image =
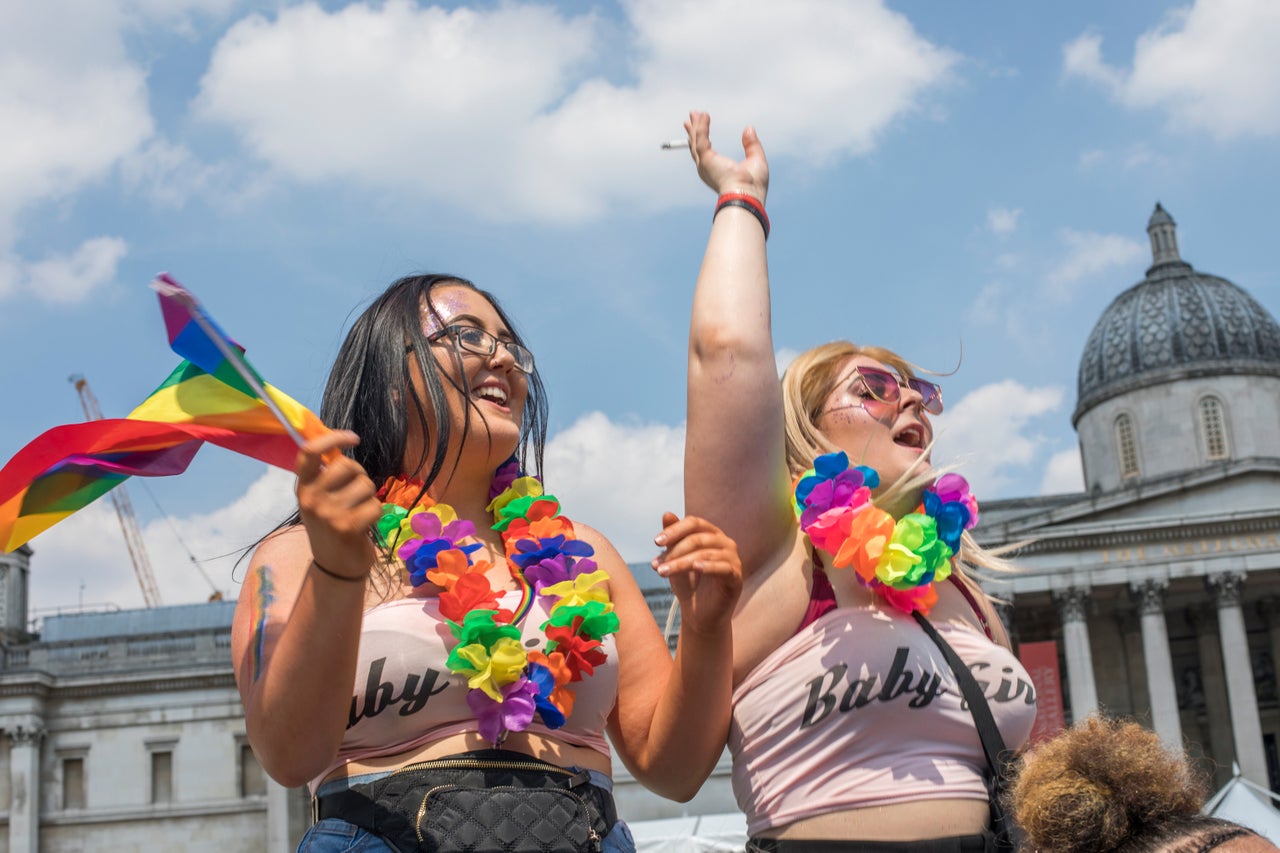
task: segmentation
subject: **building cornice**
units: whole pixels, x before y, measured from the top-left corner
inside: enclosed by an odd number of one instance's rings
[[[1017,550],[1023,555],[1137,545],[1154,542],[1199,540],[1209,537],[1274,533],[1280,531],[1280,510],[1271,509],[1256,512],[1190,517],[1184,516],[1165,519],[1141,519],[1047,530],[1036,534]],[[999,540],[983,535],[975,538],[988,548],[1004,544],[1010,540]]]
[[[153,822],[159,820],[166,820],[261,812],[267,812],[266,796],[237,799],[188,803],[154,804],[139,808],[94,809],[60,812],[42,812],[40,818],[42,827],[59,826],[87,826],[96,824]]]
[[[1269,457],[1251,457],[1211,465],[1147,480],[1140,480],[1116,490],[1095,494],[1081,493],[1045,509],[1018,516],[987,527],[980,523],[973,534],[978,541],[987,544],[1001,544],[1029,537],[1052,538],[1056,531],[1044,529],[1053,526],[1069,529],[1071,521],[1095,516],[1143,502],[1255,473],[1280,475],[1280,459]],[[1007,502],[988,502],[993,510],[1016,505],[1016,500]],[[1163,520],[1149,519],[1130,523],[1137,525],[1159,526]],[[1169,524],[1185,524],[1186,515],[1168,519]],[[1080,528],[1091,527],[1086,521]],[[1221,519],[1227,516],[1212,516]]]
[[[229,661],[225,668],[203,672],[183,674],[171,673],[123,677],[118,673],[87,676],[81,674],[71,677],[60,677],[42,672],[25,672],[18,674],[6,674],[0,682],[0,698],[76,699],[123,695],[154,694],[161,693],[236,688],[234,676]]]

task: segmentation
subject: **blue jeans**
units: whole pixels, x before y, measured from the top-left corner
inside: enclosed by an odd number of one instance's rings
[[[298,849],[298,853],[394,853],[394,849],[379,837],[359,827],[336,818],[327,818],[312,826],[305,835]],[[625,821],[619,820],[603,841],[602,848],[603,853],[635,853],[637,847]]]
[[[336,818],[326,818],[313,825],[304,836],[298,849],[298,853],[394,853],[393,848],[379,837],[359,827]]]

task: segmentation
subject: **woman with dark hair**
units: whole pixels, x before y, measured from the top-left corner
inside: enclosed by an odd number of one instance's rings
[[[770,285],[765,247],[770,224],[764,206],[770,176],[762,145],[750,127],[741,135],[745,158],[737,161],[712,149],[707,113],[692,113],[685,126],[699,177],[719,195],[694,298],[690,334],[685,494],[687,510],[718,525],[737,542],[744,570],[744,590],[734,620],[735,688],[730,738],[735,795],[747,817],[751,851],[981,851],[998,847],[987,781],[993,773],[957,672],[972,670],[1006,746],[1016,750],[1028,737],[1035,715],[1033,686],[1013,653],[992,604],[963,567],[1001,567],[964,532],[977,521],[977,507],[962,477],[931,471],[932,417],[942,412],[941,389],[916,375],[909,362],[888,350],[840,341],[815,347],[795,358],[779,383],[771,325]],[[856,296],[846,305],[823,307],[858,318]],[[954,650],[961,667],[954,668],[938,638]],[[792,305],[803,305],[804,293],[787,294]]]
[[[1201,813],[1205,800],[1204,782],[1191,767],[1184,755],[1168,750],[1156,734],[1131,721],[1090,717],[1031,750],[1023,759],[1010,793],[1012,813],[1023,835],[1025,850],[1066,853],[1261,853],[1279,849],[1244,826]]]
[[[284,786],[310,785],[320,819],[303,840],[302,850],[632,850],[634,844],[612,808],[608,735],[623,762],[643,784],[672,799],[690,799],[714,766],[727,733],[731,659],[729,617],[738,596],[741,572],[733,542],[700,518],[664,515],[657,571],[668,579],[685,612],[674,662],[629,569],[603,535],[560,514],[558,501],[519,469],[527,463],[540,473],[547,412],[533,356],[493,297],[455,276],[417,276],[398,280],[358,318],[343,343],[326,388],[320,416],[336,431],[303,447],[298,457],[298,515],[256,548],[237,608],[232,645],[250,741],[265,770]]]

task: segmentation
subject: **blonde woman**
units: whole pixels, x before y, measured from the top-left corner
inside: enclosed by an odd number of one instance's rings
[[[976,522],[977,505],[961,478],[930,473],[931,419],[943,410],[940,387],[915,375],[908,360],[884,349],[841,342],[817,346],[795,359],[780,384],[776,372],[766,256],[768,167],[761,142],[750,127],[742,135],[744,158],[736,161],[711,147],[708,114],[693,112],[685,126],[698,174],[717,194],[716,212],[695,292],[690,335],[685,483],[687,510],[716,524],[737,542],[744,569],[744,589],[734,620],[734,709],[730,736],[736,792],[755,851],[847,850],[960,851],[994,849],[987,786],[989,767],[971,714],[940,649],[911,614],[923,614],[975,675],[1009,748],[1021,746],[1034,720],[1034,690],[987,598],[964,567],[990,561],[962,531]],[[830,306],[858,322],[853,292],[847,305]],[[802,311],[803,293],[788,293],[783,299]]]

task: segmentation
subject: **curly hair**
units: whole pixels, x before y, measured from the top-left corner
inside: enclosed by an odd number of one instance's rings
[[[1205,780],[1193,770],[1184,756],[1167,749],[1157,735],[1134,722],[1092,716],[1037,747],[1025,757],[1009,793],[1011,810],[1029,849],[1065,853],[1195,853],[1212,850],[1229,839],[1256,835],[1242,826],[1200,813],[1206,794]]]

